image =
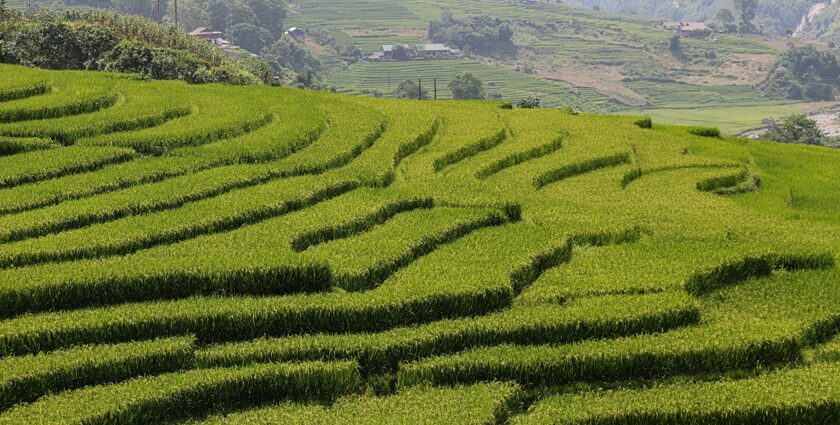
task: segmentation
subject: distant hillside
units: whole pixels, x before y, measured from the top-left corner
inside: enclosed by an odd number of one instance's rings
[[[826,42],[832,42],[836,43],[840,42],[840,4],[835,0],[833,2],[825,1],[823,7],[815,8],[814,12],[803,24],[800,31],[797,35],[797,37],[814,39]]]
[[[753,87],[766,78],[772,66],[788,46],[784,37],[713,33],[709,36],[683,37],[672,47],[673,32],[659,28],[664,19],[614,13],[544,1],[528,4],[519,1],[479,0],[466,2],[453,0],[290,0],[286,25],[302,27],[310,34],[328,34],[342,52],[347,46],[360,50],[362,54],[353,61],[336,54],[334,49],[322,49],[316,53],[323,66],[326,84],[340,92],[390,97],[405,80],[423,80],[423,86],[433,92],[436,79],[438,99],[448,99],[451,95],[447,84],[460,73],[468,70],[482,80],[488,96],[514,102],[526,96],[536,95],[542,98],[544,106],[570,106],[578,110],[596,112],[642,112],[663,120],[684,123],[711,122],[731,133],[759,125],[764,118],[777,117],[800,111],[803,105],[791,105],[792,101],[767,95]],[[459,59],[391,61],[358,61],[381,50],[384,44],[404,44],[413,46],[434,41],[429,32],[431,22],[443,20],[446,10],[463,23],[479,16],[478,22],[502,19],[503,27],[512,29],[514,50],[505,45],[506,55],[486,54],[468,48]],[[465,33],[484,39],[485,33],[479,27]],[[457,37],[449,37],[454,47],[463,47]]]
[[[663,19],[678,20],[709,21],[714,19],[719,10],[724,9],[735,10],[733,0],[691,0],[673,1],[651,0],[563,0],[563,3],[583,7],[600,7],[602,11],[633,13],[644,16],[658,17]],[[784,35],[789,31],[793,32],[812,5],[820,0],[760,0],[757,12],[756,25],[764,31],[773,34]]]

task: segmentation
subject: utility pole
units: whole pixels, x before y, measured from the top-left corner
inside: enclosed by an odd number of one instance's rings
[[[156,5],[155,9],[156,21],[159,23],[161,23],[161,7],[160,0],[156,0]]]
[[[437,78],[434,78],[434,100],[437,100]]]
[[[178,14],[178,1],[176,0],[174,0],[174,23],[176,28],[179,28],[178,23],[179,19]]]
[[[422,100],[422,79],[418,79],[418,100]]]

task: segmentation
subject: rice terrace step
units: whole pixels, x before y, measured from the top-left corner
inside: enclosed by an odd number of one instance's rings
[[[87,71],[51,71],[0,64],[0,424],[143,424],[147,423],[270,424],[655,424],[840,423],[840,214],[840,151],[722,137],[717,129],[664,125],[641,116],[577,113],[567,109],[512,109],[501,101],[419,101],[348,96],[323,91],[143,80],[122,74]]]

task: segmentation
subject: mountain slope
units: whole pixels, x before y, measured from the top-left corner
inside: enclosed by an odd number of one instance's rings
[[[803,24],[797,36],[803,38],[815,39],[826,42],[832,42],[836,43],[840,42],[840,4],[836,1],[825,1],[822,8]]]
[[[565,0],[564,3],[585,7],[598,7],[602,10],[618,13],[622,12],[673,20],[710,21],[714,19],[718,11],[722,9],[728,9],[735,12],[733,0],[691,0],[673,1],[647,0]],[[789,31],[794,31],[812,5],[820,0],[761,0],[758,5],[756,25],[763,30],[773,34],[784,35]]]
[[[461,60],[343,63],[335,52],[322,51],[322,63],[329,64],[325,79],[339,91],[346,93],[389,96],[403,80],[424,80],[424,86],[431,90],[436,79],[439,98],[449,98],[448,83],[460,72],[471,71],[484,81],[486,91],[509,101],[516,101],[529,94],[542,97],[546,106],[568,106],[585,111],[608,112],[628,111],[636,113],[654,108],[659,117],[685,116],[680,111],[716,110],[705,116],[728,131],[737,131],[759,125],[763,118],[780,116],[798,109],[785,100],[769,98],[752,86],[766,78],[767,71],[787,44],[782,38],[717,34],[708,38],[682,38],[679,52],[673,51],[669,41],[674,33],[659,28],[660,19],[612,14],[561,4],[542,2],[531,4],[485,0],[466,2],[447,0],[412,1],[408,0],[291,0],[288,25],[305,27],[311,32],[325,31],[332,35],[339,46],[357,46],[367,56],[387,44],[405,43],[411,45],[430,42],[426,36],[430,21],[440,20],[445,10],[460,19],[483,14],[504,20],[513,31],[514,53],[506,56],[470,54]],[[758,108],[759,114],[743,114],[746,107]]]

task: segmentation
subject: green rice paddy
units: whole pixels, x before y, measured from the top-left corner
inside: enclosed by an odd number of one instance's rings
[[[0,360],[0,424],[291,423],[431,424],[834,423],[840,421],[837,343],[840,332],[840,217],[840,152],[820,147],[780,145],[716,136],[712,128],[668,126],[629,115],[574,114],[560,109],[505,109],[503,102],[394,100],[268,87],[242,87],[139,80],[117,74],[41,70],[0,65]],[[749,99],[735,91],[720,95]]]

